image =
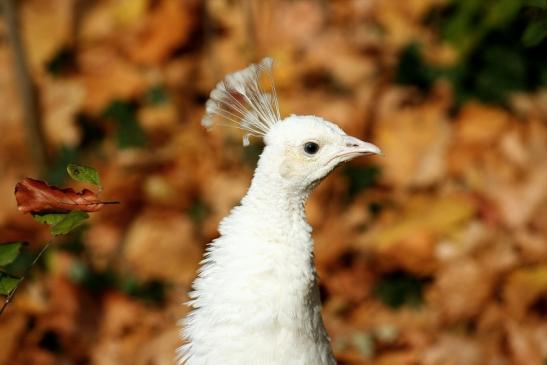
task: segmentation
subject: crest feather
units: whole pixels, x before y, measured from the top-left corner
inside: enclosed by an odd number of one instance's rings
[[[243,138],[243,145],[249,145],[249,136],[264,136],[274,124],[281,120],[279,106],[272,74],[273,59],[265,57],[260,63],[251,65],[244,69],[228,75],[216,85],[215,89],[210,93],[210,97],[206,103],[206,114],[202,120],[202,125],[209,128],[216,124],[238,128],[247,132]],[[267,76],[270,86],[268,92],[261,86],[261,78],[263,74]]]

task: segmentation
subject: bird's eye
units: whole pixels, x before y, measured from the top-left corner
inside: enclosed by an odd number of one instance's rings
[[[319,149],[319,145],[317,143],[313,142],[308,142],[304,144],[304,150],[306,153],[311,155],[317,153]]]

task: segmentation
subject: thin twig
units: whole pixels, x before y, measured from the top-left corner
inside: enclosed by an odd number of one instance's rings
[[[49,246],[50,244],[48,241],[36,256],[31,264],[27,269],[25,275],[19,278],[17,283],[14,289],[10,292],[5,301],[0,309],[0,316],[1,316],[7,306],[11,301],[15,295],[20,283],[24,280],[29,271],[37,262],[42,255],[46,250]]]
[[[24,119],[26,130],[29,151],[36,169],[40,172],[45,172],[47,161],[47,150],[41,126],[37,95],[35,87],[29,72],[28,65],[19,30],[16,6],[13,0],[0,0],[0,4],[6,25],[8,37],[14,59],[15,71],[19,94],[23,105]]]

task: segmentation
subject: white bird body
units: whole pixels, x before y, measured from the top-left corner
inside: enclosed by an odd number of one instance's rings
[[[209,245],[190,296],[193,309],[183,323],[183,336],[188,342],[179,349],[181,363],[188,365],[332,365],[336,364],[321,316],[321,306],[313,257],[313,243],[310,227],[305,218],[304,204],[310,192],[336,165],[359,154],[380,152],[377,147],[347,135],[334,124],[312,116],[292,116],[271,124],[263,135],[266,146],[261,156],[249,190],[242,200],[221,223],[219,228],[220,236]],[[309,143],[313,141],[322,151],[310,154],[302,152],[302,143]]]

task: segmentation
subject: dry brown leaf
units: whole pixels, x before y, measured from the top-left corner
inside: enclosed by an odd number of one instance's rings
[[[138,352],[143,345],[148,342],[153,334],[150,330],[150,322],[154,322],[154,312],[148,310],[141,304],[125,296],[118,293],[109,293],[104,300],[104,309],[99,322],[99,334],[98,339],[90,350],[91,360],[91,364],[102,365],[135,364],[138,357]]]
[[[409,272],[422,275],[432,273],[438,265],[435,259],[435,249],[437,240],[433,232],[427,230],[413,231],[411,236],[402,239],[394,244],[377,248],[377,254],[383,265],[388,269],[402,269]]]
[[[81,132],[76,123],[76,115],[81,109],[85,96],[85,92],[81,84],[73,80],[52,78],[46,78],[42,87],[42,103],[44,111],[43,125],[45,134],[49,142],[57,146],[63,146],[75,147],[80,142],[81,136]]]
[[[164,62],[172,51],[179,47],[183,47],[190,38],[191,32],[193,25],[193,10],[191,1],[182,1],[162,0],[153,7],[151,12],[147,13],[145,17],[140,18],[138,23],[132,26],[133,29],[126,29],[126,35],[123,44],[125,51],[133,61],[139,64],[154,65]],[[127,12],[119,12],[124,15]]]
[[[427,365],[482,365],[486,363],[488,359],[486,358],[480,343],[470,337],[466,337],[453,335],[442,335],[436,343],[432,344],[430,348],[426,350],[421,359],[420,364]]]
[[[523,268],[516,270],[509,275],[505,283],[503,294],[509,312],[514,317],[518,319],[524,317],[535,300],[541,296],[547,294],[547,265],[543,264],[535,266]]]
[[[446,115],[446,107],[443,102],[432,101],[422,105],[397,109],[396,105],[391,106],[380,115],[375,134],[376,136],[375,142],[382,148],[384,155],[389,157],[378,161],[383,166],[383,176],[384,180],[396,186],[426,186],[440,181],[446,173],[446,154],[448,150],[451,136],[451,128]]]
[[[324,275],[321,278],[322,283],[326,286],[330,294],[338,298],[342,298],[350,302],[357,303],[365,299],[370,294],[374,280],[373,274],[368,269],[368,263],[364,260],[357,258],[355,263],[351,267],[342,269],[335,272]]]
[[[56,275],[48,279],[48,308],[47,313],[43,316],[39,326],[44,331],[55,331],[63,340],[68,340],[77,335],[80,326],[79,317],[82,313],[83,308],[79,294],[79,290],[77,286],[65,276],[60,275]],[[79,339],[83,341],[86,336],[80,336]],[[81,341],[75,341],[74,345]]]
[[[508,345],[511,356],[512,364],[519,365],[540,364],[544,361],[546,353],[541,354],[541,344],[534,337],[534,335],[530,325],[519,323],[509,319],[506,323],[508,339]]]
[[[475,214],[475,207],[473,201],[466,196],[458,194],[435,198],[431,200],[423,197],[416,197],[410,201],[406,212],[392,220],[376,226],[367,233],[357,242],[355,247],[361,249],[372,249],[389,266],[401,267],[416,273],[428,273],[436,266],[435,249],[438,240],[448,236],[456,231]],[[389,212],[384,215],[389,219]]]
[[[139,355],[134,364],[137,365],[147,365],[151,364],[160,365],[173,365],[173,354],[175,354],[177,349],[181,346],[182,341],[180,339],[180,329],[173,324],[172,328],[163,330],[158,336],[154,336],[151,340],[143,344],[139,351]]]
[[[536,93],[524,92],[518,92],[511,95],[509,100],[514,111],[521,116],[528,118],[534,118],[540,120],[547,120],[547,90],[543,89],[538,89]]]
[[[119,225],[114,223],[107,219],[100,219],[102,220],[97,220],[84,231],[84,242],[90,259],[96,269],[101,270],[106,270],[109,265],[119,252],[119,248],[123,237],[124,231]]]
[[[374,365],[416,365],[420,364],[419,359],[419,355],[416,350],[412,349],[406,349],[402,350],[392,351],[382,355],[378,356],[378,358],[374,360]]]
[[[502,109],[477,103],[467,103],[462,108],[456,119],[456,127],[455,136],[460,143],[473,144],[478,144],[486,146],[497,142],[501,134],[507,127],[512,117]]]
[[[427,39],[427,32],[426,28],[419,20],[435,5],[439,3],[439,0],[426,0],[428,1],[417,0],[407,1],[403,3],[395,0],[373,2],[375,3],[374,12],[376,21],[380,24],[385,31],[384,39],[387,45],[393,47],[401,47],[409,43]]]
[[[524,228],[534,215],[536,211],[547,198],[547,189],[544,188],[547,186],[547,163],[542,166],[538,166],[531,171],[520,181],[510,181],[496,180],[492,181],[486,189],[485,194],[497,203],[499,209],[502,217],[506,224],[513,228]]]
[[[30,66],[35,73],[42,73],[45,71],[45,65],[64,47],[70,45],[74,34],[73,27],[74,23],[73,0],[29,0],[21,2],[21,16],[22,34],[25,46],[25,50],[28,56]]]
[[[117,50],[108,44],[92,45],[78,53],[78,62],[81,72],[77,79],[82,83],[86,95],[83,107],[85,111],[96,113],[102,112],[113,100],[122,99],[129,99],[138,95],[142,94],[146,87],[144,77],[142,73],[135,64],[129,62],[121,57]]]
[[[490,298],[495,282],[495,276],[486,270],[475,260],[469,258],[465,258],[451,262],[440,268],[436,276],[436,280],[429,294],[431,304],[437,308],[440,312],[444,321],[451,323],[463,320],[469,320],[479,313],[483,309],[485,304]]]
[[[5,315],[0,319],[0,348],[3,348],[0,352],[0,365],[9,365],[11,362],[22,336],[25,332],[26,321],[26,316],[20,312],[16,312],[11,314]],[[12,311],[14,308],[10,308]]]
[[[15,188],[15,196],[17,201],[18,209],[23,212],[42,213],[59,213],[72,211],[95,212],[101,209],[104,204],[95,193],[87,189],[77,193],[72,188],[61,189],[54,186],[50,186],[45,182],[29,178],[25,178],[24,180],[18,183]]]
[[[179,121],[176,107],[171,103],[163,103],[163,104],[151,106],[145,106],[139,109],[138,114],[138,119],[145,130],[152,132],[163,131],[170,132],[176,125]]]
[[[526,229],[521,229],[514,232],[515,244],[518,249],[523,261],[530,263],[539,264],[547,261],[547,248],[546,241],[543,235],[537,233]],[[539,217],[545,217],[545,215],[540,213]]]
[[[298,1],[284,2],[280,3],[276,6],[271,7],[273,21],[268,25],[276,27],[275,36],[269,38],[273,38],[278,42],[286,42],[294,44],[298,46],[309,44],[322,29],[326,14],[318,2],[306,0],[296,0]],[[272,35],[272,28],[264,30],[259,34]]]
[[[193,278],[201,257],[202,247],[195,240],[193,233],[193,225],[188,216],[172,211],[156,211],[150,210],[139,215],[128,229],[124,250],[124,258],[137,277],[144,280],[164,280],[189,284]]]

